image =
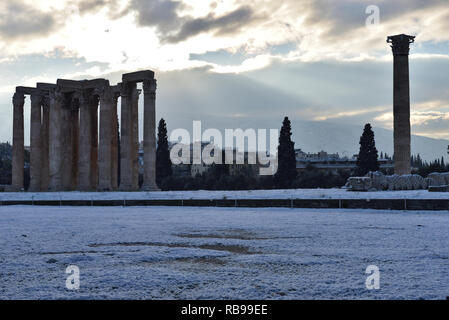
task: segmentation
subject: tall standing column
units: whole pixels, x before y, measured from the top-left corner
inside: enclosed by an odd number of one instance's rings
[[[97,190],[98,182],[98,108],[99,100],[97,95],[92,95],[90,101],[91,123],[91,140],[90,145],[91,149],[90,156],[90,170],[91,174],[90,178],[91,188],[93,190]]]
[[[140,147],[139,134],[139,121],[138,108],[139,98],[141,91],[136,88],[134,88],[132,92],[131,112],[132,116],[131,118],[132,134],[132,149],[131,153],[132,159],[132,190],[138,190],[139,186],[139,151]]]
[[[63,187],[62,177],[63,173],[63,151],[62,130],[62,113],[64,96],[58,87],[50,92],[49,138],[49,191],[60,191]]]
[[[78,168],[79,146],[79,106],[77,102],[73,99],[72,104],[70,117],[71,135],[71,143],[72,143],[71,147],[72,151],[71,166],[71,190],[76,190],[78,186]]]
[[[23,109],[24,105],[25,97],[23,93],[16,92],[13,97],[13,135],[12,158],[12,191],[21,191],[24,187],[24,124]]]
[[[114,98],[110,87],[106,86],[99,95],[100,101],[100,121],[99,154],[98,166],[99,174],[99,180],[98,191],[109,191],[113,190],[112,181],[112,175],[113,131],[115,119],[114,120],[113,108]]]
[[[126,83],[122,83],[121,96],[121,122],[120,167],[120,184],[119,189],[122,191],[133,191],[136,189],[134,185],[133,170],[134,157],[133,152],[135,150],[133,136],[133,116],[132,99],[134,90],[136,90],[136,83]]]
[[[92,191],[91,180],[91,155],[92,147],[91,149],[92,133],[92,115],[90,108],[89,97],[86,92],[77,92],[77,97],[79,101],[79,146],[78,169],[78,189],[81,191]]]
[[[42,114],[41,137],[41,191],[48,191],[49,179],[49,97],[44,97],[42,105]]]
[[[394,59],[394,84],[393,103],[394,125],[394,162],[395,174],[402,175],[411,173],[411,140],[410,117],[410,100],[409,77],[409,62],[408,58],[409,52],[409,45],[414,42],[414,36],[399,34],[401,35],[389,36],[386,42],[391,43]]]
[[[143,82],[144,98],[144,179],[142,189],[145,190],[159,190],[156,184],[156,137],[155,133],[156,129],[156,111],[155,107],[156,97],[156,91],[157,85],[155,79],[150,80],[146,80]]]
[[[63,172],[62,177],[62,190],[67,191],[71,191],[74,183],[73,178],[73,150],[73,141],[75,137],[72,136],[73,132],[72,109],[72,99],[69,94],[64,94],[64,100],[62,110],[62,116],[61,135],[62,143],[61,147],[62,153],[62,168]]]
[[[111,115],[112,113],[112,138],[111,161],[111,180],[112,190],[118,190],[118,166],[119,162],[118,160],[119,154],[118,143],[119,145],[118,121],[117,108],[118,96],[114,94],[113,101],[112,110]]]
[[[42,95],[38,92],[31,95],[31,103],[30,138],[30,182],[29,191],[33,191],[36,192],[41,191],[41,173],[42,165],[41,160],[42,154],[41,145],[42,147],[41,138],[41,115]]]

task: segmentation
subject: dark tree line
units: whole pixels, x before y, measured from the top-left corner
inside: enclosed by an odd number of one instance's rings
[[[417,156],[412,155],[411,160],[411,164],[413,172],[422,176],[425,177],[429,174],[433,172],[448,172],[449,170],[449,164],[446,164],[444,159],[442,156],[440,159],[436,159],[430,162],[422,160],[420,154],[415,155]]]

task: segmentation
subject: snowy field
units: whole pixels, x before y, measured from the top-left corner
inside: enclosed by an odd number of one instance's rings
[[[429,192],[425,190],[397,191],[359,192],[351,192],[344,189],[289,189],[285,190],[254,190],[232,191],[208,191],[202,190],[198,191],[130,192],[42,192],[38,193],[24,192],[7,193],[7,192],[0,193],[0,201],[13,200],[123,200],[160,199],[264,199],[449,199],[449,192]]]
[[[404,299],[445,299],[449,294],[449,212],[408,212],[394,211],[278,209],[142,207],[63,207],[12,206],[0,208],[0,299],[209,299]],[[81,274],[79,291],[70,291],[65,288],[66,277],[65,270],[68,265],[78,265]],[[380,290],[370,291],[365,288],[366,266],[375,264],[380,268]]]

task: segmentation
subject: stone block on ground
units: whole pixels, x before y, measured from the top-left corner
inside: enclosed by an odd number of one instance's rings
[[[372,188],[376,190],[386,190],[388,187],[388,182],[385,175],[381,172],[378,171],[374,172],[369,172],[366,176],[371,178],[372,182]]]
[[[350,177],[348,180],[348,190],[351,191],[367,191],[371,189],[372,187],[372,181],[370,177]]]
[[[445,177],[443,174],[436,172],[428,174],[428,178],[430,179],[430,185],[428,186],[441,186],[446,185]]]
[[[441,186],[429,186],[428,191],[431,192],[449,192],[449,185],[445,185]]]

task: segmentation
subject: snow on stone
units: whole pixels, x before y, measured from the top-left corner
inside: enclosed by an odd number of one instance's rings
[[[351,192],[344,189],[288,189],[284,190],[254,190],[232,191],[207,191],[203,190],[195,191],[135,192],[53,192],[33,193],[29,192],[7,193],[0,193],[0,201],[13,200],[123,200],[160,199],[264,199],[449,199],[449,193],[445,192],[429,192],[426,190],[383,191],[371,192]]]

